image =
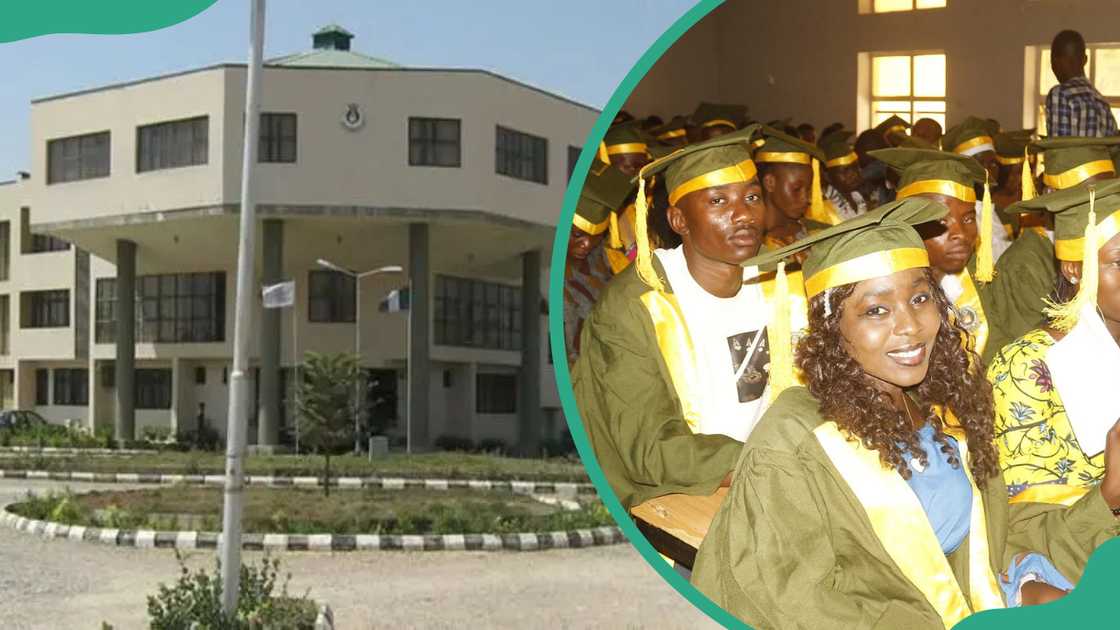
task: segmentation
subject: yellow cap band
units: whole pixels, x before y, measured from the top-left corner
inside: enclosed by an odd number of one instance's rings
[[[757,152],[753,158],[755,162],[772,163],[791,163],[809,165],[811,164],[811,157],[808,153],[796,152]]]
[[[598,224],[594,224],[580,216],[579,214],[573,215],[573,225],[584,232],[594,236],[603,233],[607,228],[610,222],[609,218]]]
[[[634,153],[648,153],[648,146],[644,143],[621,143],[623,144],[607,145],[606,148],[607,154],[612,155]]]
[[[844,166],[858,162],[858,157],[855,152],[851,152],[846,155],[831,159],[825,162],[825,166],[828,168],[832,168]]]
[[[893,250],[874,252],[834,265],[818,272],[805,281],[805,289],[808,297],[812,297],[828,289],[873,278],[883,277],[904,270],[929,266],[929,257],[925,248],[900,248]]]
[[[675,129],[673,130],[667,131],[657,136],[658,140],[666,140],[673,139],[686,136],[686,129]]]
[[[701,127],[705,128],[722,125],[730,127],[733,129],[737,129],[737,125],[731,121],[726,119],[713,119],[702,123]]]
[[[922,180],[907,185],[897,190],[896,199],[902,199],[924,193],[931,193],[949,196],[965,202],[974,203],[977,199],[974,188],[949,180]]]
[[[997,154],[997,161],[1002,165],[1008,166],[1013,165],[1020,164],[1024,161],[1024,157],[1007,157],[1001,156]]]
[[[984,135],[973,138],[958,145],[953,149],[954,153],[966,155],[970,156],[988,150],[994,150],[994,140],[989,136]]]
[[[1073,239],[1056,239],[1055,244],[1056,256],[1059,260],[1073,262],[1081,262],[1084,255],[1084,236]],[[1096,230],[1098,250],[1120,232],[1120,209],[1097,224]]]
[[[1115,173],[1114,164],[1109,160],[1105,159],[1086,163],[1057,174],[1044,174],[1043,180],[1048,186],[1059,190],[1069,188],[1078,184],[1093,176],[1103,173]]]
[[[674,205],[684,196],[694,191],[733,183],[748,182],[755,178],[757,174],[757,169],[753,161],[748,159],[737,164],[716,170],[693,178],[679,185],[670,193],[669,198],[670,205]]]

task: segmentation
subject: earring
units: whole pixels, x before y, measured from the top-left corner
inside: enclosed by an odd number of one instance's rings
[[[1079,283],[1079,278],[1077,277],[1072,277],[1069,282],[1073,285],[1078,285]]]

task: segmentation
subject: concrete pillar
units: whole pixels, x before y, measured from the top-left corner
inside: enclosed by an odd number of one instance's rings
[[[259,331],[260,361],[259,408],[257,446],[273,447],[279,444],[279,430],[282,420],[280,416],[280,395],[281,316],[284,309],[263,309]],[[262,286],[274,284],[283,280],[283,255],[284,225],[282,220],[267,219],[263,221],[262,258]]]
[[[117,240],[116,283],[116,350],[115,367],[116,403],[115,430],[114,436],[118,440],[135,440],[135,310],[136,274],[136,243],[126,240]]]
[[[410,344],[408,390],[409,403],[406,407],[412,418],[406,418],[406,428],[411,421],[411,441],[413,450],[425,450],[430,446],[429,421],[429,401],[431,364],[430,359],[430,302],[429,228],[427,224],[415,223],[409,225],[409,268],[411,292],[410,311],[411,340]]]
[[[525,457],[539,456],[541,432],[540,387],[541,340],[540,311],[541,289],[540,275],[541,269],[541,255],[539,251],[534,250],[522,253],[522,341],[521,366],[518,380],[519,454]]]

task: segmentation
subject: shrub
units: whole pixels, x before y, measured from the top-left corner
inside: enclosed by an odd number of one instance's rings
[[[434,444],[436,448],[447,451],[454,451],[469,452],[475,449],[474,442],[468,438],[448,435],[441,435],[435,439]]]
[[[207,451],[214,451],[221,450],[224,445],[221,436],[216,429],[206,424],[200,428],[181,431],[176,435],[176,441],[181,449],[192,448]]]
[[[242,565],[239,574],[239,593],[238,606],[232,619],[221,611],[222,587],[220,566],[217,562],[213,574],[200,569],[193,573],[187,568],[177,550],[176,557],[180,567],[180,574],[176,583],[170,586],[161,584],[157,594],[148,597],[148,613],[152,630],[178,630],[191,627],[194,622],[209,630],[237,630],[255,628],[298,630],[314,628],[316,609],[314,602],[304,596],[295,598],[288,595],[289,573],[285,578],[279,593],[275,593],[280,563],[278,559],[263,558],[259,566]]]
[[[505,441],[499,438],[487,438],[479,441],[478,448],[481,452],[503,455],[506,453],[508,448]]]

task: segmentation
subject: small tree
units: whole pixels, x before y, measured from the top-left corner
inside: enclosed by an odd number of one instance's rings
[[[324,480],[324,491],[329,497],[330,475],[330,459],[332,451],[347,445],[352,438],[353,422],[357,409],[354,399],[355,385],[359,375],[357,357],[349,354],[323,354],[307,352],[301,371],[302,380],[298,385],[298,393],[295,404],[302,440],[325,457]]]

